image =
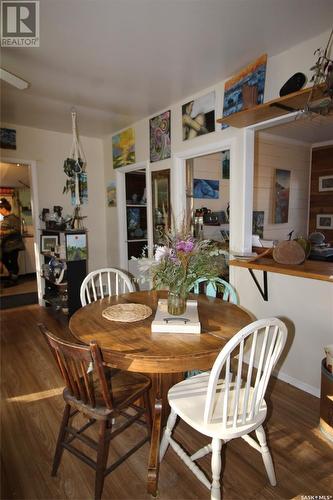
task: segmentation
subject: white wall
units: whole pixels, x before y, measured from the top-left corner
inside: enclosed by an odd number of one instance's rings
[[[241,304],[249,309],[260,319],[268,315],[284,317],[293,328],[290,332],[291,337],[295,331],[293,345],[281,367],[281,372],[284,378],[289,377],[290,382],[319,395],[320,367],[320,359],[323,355],[323,346],[332,342],[332,284],[305,279],[269,274],[269,303],[264,303],[247,270],[231,267],[230,278],[240,295]],[[186,205],[180,199],[186,196],[179,181],[181,176],[177,169],[181,163],[180,159],[189,157],[186,152],[190,151],[192,156],[210,153],[209,148],[222,143],[233,142],[233,152],[231,158],[230,187],[230,226],[231,246],[233,250],[249,250],[249,239],[251,235],[252,192],[253,180],[250,173],[246,168],[246,156],[253,154],[253,144],[242,130],[230,128],[222,131],[217,123],[215,132],[187,141],[182,141],[181,105],[212,90],[216,91],[216,118],[222,116],[224,81],[212,86],[167,107],[171,112],[171,134],[172,158],[154,164],[154,168],[171,168],[171,179],[174,203],[179,207]],[[311,75],[310,68],[315,63],[314,50],[325,46],[330,33],[326,32],[273,57],[268,57],[265,91],[265,101],[278,97],[279,90],[289,77],[299,71],[304,72],[310,80]],[[135,128],[136,144],[136,162],[149,160],[149,116],[131,125]],[[115,222],[115,208],[107,210],[108,249],[107,254],[115,265],[119,258],[119,252],[115,243],[117,239],[117,226]],[[112,140],[111,136],[104,139],[105,165],[106,180],[115,179],[115,172],[112,168]]]
[[[294,141],[271,135],[260,131],[256,136],[255,148],[253,210],[264,211],[264,239],[273,240],[286,240],[289,232],[294,230],[293,237],[300,236],[307,236],[308,232],[309,179],[310,175],[311,145],[307,144],[301,144]],[[273,223],[273,213],[275,174],[275,169],[290,170],[290,188],[288,222],[279,224]]]
[[[48,208],[52,209],[55,204],[63,207],[63,215],[72,214],[74,208],[71,204],[70,195],[62,193],[67,177],[63,170],[63,162],[69,155],[72,142],[72,135],[10,124],[5,124],[6,127],[16,129],[17,150],[11,150],[1,149],[1,156],[4,161],[8,161],[12,158],[23,160],[32,160],[37,162],[37,173],[39,208]],[[88,190],[88,204],[82,206],[82,215],[88,216],[84,221],[84,225],[88,230],[88,244],[89,254],[88,265],[90,270],[105,266],[106,262],[106,243],[105,228],[106,192],[103,173],[104,169],[104,163],[102,141],[96,138],[80,137],[87,162]]]

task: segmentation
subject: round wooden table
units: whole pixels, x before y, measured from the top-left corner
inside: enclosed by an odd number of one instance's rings
[[[190,298],[198,301],[199,319],[201,323],[201,334],[178,333],[151,333],[151,323],[154,318],[159,298],[166,298],[166,291],[143,291],[114,296],[96,301],[76,311],[70,319],[69,327],[74,337],[87,344],[94,339],[102,349],[104,361],[111,367],[129,371],[149,373],[152,379],[151,399],[152,403],[153,425],[148,468],[148,492],[156,496],[159,470],[159,447],[162,423],[166,415],[167,403],[167,392],[172,385],[182,379],[185,371],[196,369],[210,369],[218,353],[232,336],[254,319],[250,314],[236,305],[203,295],[191,294]],[[141,303],[151,307],[153,314],[144,320],[128,323],[109,321],[102,316],[103,310],[109,306],[118,303]]]

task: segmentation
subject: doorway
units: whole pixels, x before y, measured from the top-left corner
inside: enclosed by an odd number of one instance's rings
[[[5,199],[9,204],[11,213],[15,215],[19,221],[20,229],[24,245],[24,250],[19,251],[17,263],[18,263],[18,276],[15,280],[11,278],[10,273],[4,264],[1,265],[0,284],[0,299],[1,309],[21,306],[29,304],[38,303],[38,294],[36,258],[35,251],[36,229],[33,214],[33,200],[31,184],[31,177],[30,165],[26,163],[20,162],[15,163],[11,162],[0,162],[0,197]]]

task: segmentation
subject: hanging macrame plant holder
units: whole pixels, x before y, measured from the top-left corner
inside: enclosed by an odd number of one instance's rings
[[[73,139],[69,157],[64,161],[64,170],[65,174],[69,177],[63,190],[63,193],[70,192],[74,191],[75,206],[79,207],[81,203],[80,196],[80,175],[85,172],[86,159],[81,145],[78,138],[76,123],[76,112],[73,110],[71,114],[72,116],[72,131]]]

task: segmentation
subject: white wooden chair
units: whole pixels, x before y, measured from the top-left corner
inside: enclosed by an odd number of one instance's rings
[[[175,385],[169,390],[168,397],[171,410],[163,436],[160,449],[160,460],[161,462],[169,444],[200,481],[211,491],[211,500],[220,500],[221,449],[223,444],[234,438],[241,437],[250,445],[261,453],[268,477],[272,487],[277,484],[272,459],[266,441],[265,433],[262,424],[266,418],[267,409],[264,397],[271,373],[281,353],[287,338],[287,328],[278,318],[270,318],[256,321],[242,329],[228,342],[219,354],[211,370],[189,378]],[[194,429],[212,439],[211,443],[190,456],[184,450],[171,436],[178,416]],[[211,466],[212,470],[212,481],[210,481],[194,461],[212,452]],[[258,442],[248,434],[255,431]]]
[[[195,282],[191,291],[197,294],[199,293],[199,286],[202,282],[206,284],[205,295],[212,297],[216,297],[218,291],[222,290],[223,295],[222,298],[224,300],[235,304],[239,303],[236,291],[228,282],[221,278],[216,277],[212,280],[208,280],[205,278],[200,278]]]
[[[104,268],[102,269],[96,270],[89,273],[82,282],[80,290],[80,298],[82,306],[102,298],[112,295],[117,295],[123,293],[132,292],[136,291],[130,277],[120,270],[115,268]]]

